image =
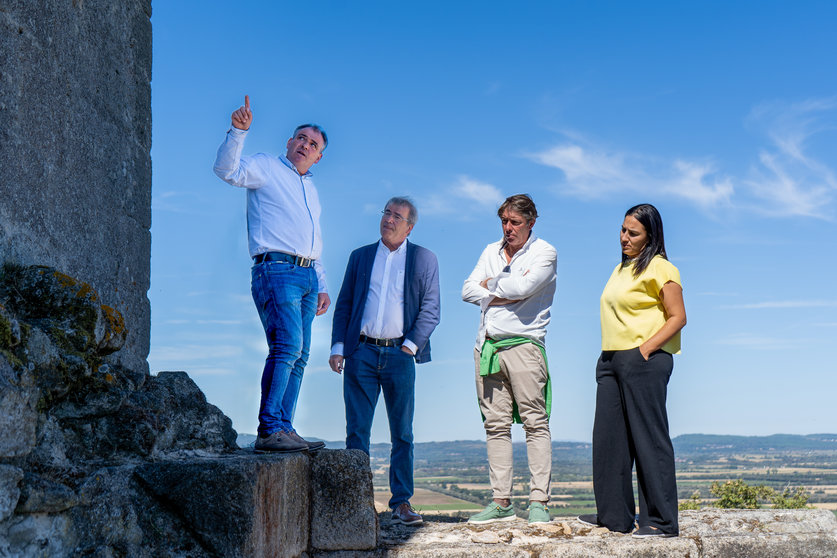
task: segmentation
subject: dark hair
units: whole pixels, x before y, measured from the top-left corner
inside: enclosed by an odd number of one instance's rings
[[[324,144],[322,147],[321,152],[324,151],[328,144],[328,138],[326,133],[323,128],[316,124],[311,123],[307,123],[298,126],[295,128],[293,136],[295,137],[298,131],[305,128],[311,128],[318,132],[322,135]]]
[[[633,276],[637,277],[643,273],[655,256],[659,255],[667,259],[664,241],[663,224],[662,219],[657,209],[652,204],[639,204],[627,210],[625,217],[632,216],[644,226],[647,236],[647,241],[640,254],[635,258]],[[629,264],[631,260],[623,252],[622,257],[622,268]]]
[[[527,223],[534,221],[538,216],[535,204],[532,199],[528,194],[516,194],[507,198],[498,209],[497,214],[502,220],[503,214],[507,209],[518,213],[526,219]]]
[[[409,224],[413,225],[417,222],[418,216],[418,211],[411,199],[405,196],[397,196],[389,199],[385,206],[385,210],[391,205],[399,205],[408,207],[409,211],[409,215],[406,219]]]

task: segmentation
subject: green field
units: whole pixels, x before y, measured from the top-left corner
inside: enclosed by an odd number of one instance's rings
[[[744,437],[689,435],[674,439],[675,447],[679,498],[684,501],[697,492],[704,505],[710,505],[713,498],[709,489],[713,482],[740,479],[752,486],[764,484],[780,492],[785,488],[804,487],[810,495],[809,506],[837,511],[837,435],[824,434],[809,436]],[[415,451],[415,478],[416,494],[412,503],[417,509],[465,516],[485,506],[491,499],[484,442],[476,441],[436,442],[417,444]],[[552,500],[550,509],[553,516],[569,516],[595,512],[591,473],[591,444],[571,442],[553,442]],[[371,459],[377,504],[385,507],[388,496],[389,444],[375,444],[372,449]],[[520,512],[528,506],[528,468],[524,443],[515,443],[514,448],[514,504]]]

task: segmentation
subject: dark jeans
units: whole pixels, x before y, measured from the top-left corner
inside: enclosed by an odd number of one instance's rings
[[[347,427],[346,449],[360,449],[368,454],[374,412],[379,393],[383,392],[389,424],[391,440],[391,454],[389,480],[392,496],[388,504],[393,509],[402,503],[409,501],[413,494],[413,430],[415,379],[415,359],[397,347],[382,347],[361,343],[353,354],[346,359],[344,371],[344,397]]]
[[[632,530],[635,514],[631,472],[635,461],[638,481],[639,509],[638,526],[654,526],[667,533],[678,533],[678,508],[673,446],[670,438],[666,408],[667,384],[673,368],[673,356],[663,351],[655,351],[646,362],[638,348],[621,351],[603,351],[597,363],[596,376],[598,386],[593,437],[593,477],[598,519],[601,524],[614,531],[625,532]]]
[[[311,326],[316,310],[318,291],[317,277],[313,267],[305,268],[281,261],[268,261],[253,266],[251,285],[252,295],[264,328],[269,349],[262,375],[258,433],[264,437],[278,430],[293,430],[292,423],[305,365],[308,359],[311,337]]]

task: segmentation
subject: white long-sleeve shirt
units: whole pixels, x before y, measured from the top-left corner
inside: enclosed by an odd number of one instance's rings
[[[486,337],[501,339],[519,336],[531,339],[541,344],[545,342],[546,328],[550,320],[550,311],[556,287],[557,253],[552,246],[532,233],[522,248],[508,262],[503,249],[503,240],[488,245],[481,255],[476,266],[464,283],[462,290],[462,300],[481,306],[480,325],[475,347],[480,351]],[[495,298],[503,298],[517,301],[509,304],[493,306],[488,305]],[[481,286],[481,282],[490,277],[486,288]]]
[[[401,338],[404,334],[404,294],[407,246],[407,242],[403,242],[395,251],[391,251],[380,239],[370,277],[369,288],[361,320],[361,333],[373,338],[386,339]],[[330,351],[332,355],[343,355],[344,343],[335,343]],[[407,347],[415,354],[419,349],[411,339],[405,339],[402,344]]]
[[[319,221],[321,208],[310,170],[301,176],[292,163],[284,156],[276,157],[263,153],[241,156],[247,131],[232,127],[218,150],[213,170],[217,176],[231,185],[247,189],[247,218],[249,253],[252,258],[265,252],[278,251],[313,259],[318,281],[318,292],[327,293],[325,272],[321,263],[322,241]]]

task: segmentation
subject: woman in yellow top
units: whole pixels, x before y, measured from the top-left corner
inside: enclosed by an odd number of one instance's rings
[[[597,513],[579,517],[582,521],[620,532],[630,532],[634,527],[635,507],[630,473],[635,461],[638,481],[639,512],[635,537],[678,536],[678,506],[673,447],[669,433],[666,405],[667,384],[673,368],[672,354],[680,353],[680,331],[687,324],[678,269],[667,260],[661,215],[653,205],[643,203],[628,210],[621,228],[622,261],[614,270],[601,295],[602,352],[596,367],[597,393],[593,440],[593,476]]]

